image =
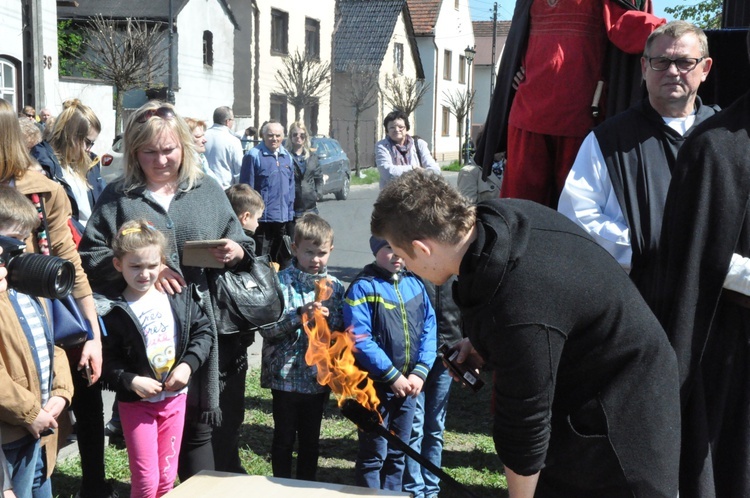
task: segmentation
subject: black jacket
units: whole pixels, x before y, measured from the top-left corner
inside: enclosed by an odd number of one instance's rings
[[[521,475],[531,475],[540,470],[540,489],[566,490],[554,496],[609,496],[674,497],[677,493],[680,424],[676,360],[664,332],[632,282],[614,259],[569,219],[534,202],[508,199],[479,203],[475,239],[462,260],[454,296],[461,309],[466,335],[494,372],[495,445],[503,464]],[[539,490],[536,496],[551,496]]]
[[[293,162],[295,185],[295,196],[294,205],[295,215],[317,208],[318,197],[322,195],[322,190],[323,179],[317,156],[314,152],[311,152],[306,159],[306,165],[304,173],[300,169],[300,161],[295,154],[291,154]]]
[[[452,287],[457,277],[453,276],[442,285],[438,286],[426,280],[422,280],[430,300],[435,312],[437,328],[437,348],[444,344],[451,346],[462,339],[461,318],[461,313],[459,308],[453,298],[453,292]],[[439,350],[437,355],[440,356]]]
[[[103,365],[102,376],[103,384],[108,388],[114,390],[118,401],[129,402],[137,401],[141,399],[131,388],[132,379],[137,376],[144,376],[159,380],[148,360],[141,325],[123,298],[111,300],[101,295],[96,295],[97,312],[102,316],[107,334],[103,339]],[[198,296],[194,285],[190,285],[181,292],[169,297],[177,329],[177,338],[174,367],[183,362],[189,365],[194,374],[207,358],[213,342],[210,322],[197,303]]]

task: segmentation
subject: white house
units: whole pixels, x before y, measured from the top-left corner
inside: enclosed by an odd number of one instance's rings
[[[233,108],[242,126],[254,126],[258,129],[262,123],[270,119],[278,120],[286,127],[294,121],[295,115],[294,107],[288,103],[276,78],[277,71],[284,69],[283,62],[286,57],[296,53],[305,54],[324,63],[331,61],[331,44],[334,28],[335,0],[302,1],[298,0],[230,0],[241,29],[236,38],[235,75],[236,98]],[[312,134],[329,134],[331,98],[327,82],[326,90],[317,103],[304,109],[301,116]]]
[[[460,155],[458,135],[463,132],[464,125],[458,123],[455,117],[450,113],[445,101],[447,93],[466,92],[469,84],[473,87],[473,76],[469,82],[469,66],[464,54],[467,47],[474,47],[475,43],[470,14],[468,0],[407,0],[425,74],[425,80],[432,85],[416,112],[416,128],[415,133],[428,142],[436,161],[443,162],[458,159]]]
[[[338,140],[348,155],[353,168],[357,161],[354,152],[355,128],[355,111],[346,94],[365,87],[371,78],[377,84],[373,90],[378,95],[377,102],[360,115],[358,133],[360,145],[359,162],[361,167],[374,166],[374,144],[386,135],[382,126],[383,116],[392,110],[377,91],[386,89],[386,78],[401,80],[408,78],[412,80],[425,78],[406,0],[340,0],[337,27],[334,37],[334,58],[333,93],[335,100],[332,110],[332,136]]]

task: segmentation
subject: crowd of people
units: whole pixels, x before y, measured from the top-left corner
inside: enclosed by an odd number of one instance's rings
[[[496,164],[505,181],[483,186],[478,169],[464,171],[461,193],[447,184],[425,141],[410,135],[409,115],[397,110],[386,115],[375,155],[381,191],[372,213],[370,247],[374,259],[347,286],[328,272],[335,231],[317,210],[322,174],[305,124],[268,121],[260,128],[260,142],[245,152],[230,107],[216,108],[211,128],[164,102],[150,101],[135,111],[124,126],[124,173],[106,185],[91,149],[103,128],[93,110],[75,98],[64,102],[59,116],[25,107],[20,117],[6,100],[0,102],[0,257],[21,243],[27,252],[64,258],[76,269],[71,294],[93,337],[76,349],[55,347],[49,295],[18,289],[6,266],[0,264],[0,393],[0,468],[5,497],[51,498],[56,451],[70,407],[81,458],[80,498],[117,498],[105,475],[102,388],[116,392],[112,427],[122,432],[129,457],[132,497],[159,497],[203,469],[243,473],[238,436],[243,419],[247,353],[256,331],[236,332],[221,320],[214,268],[248,271],[264,255],[276,266],[284,303],[280,319],[256,330],[263,341],[260,385],[271,390],[274,430],[270,452],[273,476],[316,481],[321,423],[330,392],[307,361],[307,325],[323,316],[330,330],[350,330],[357,364],[375,384],[383,427],[439,469],[452,372],[440,356],[444,345],[456,352],[460,367],[492,369],[493,436],[512,496],[705,497],[750,495],[750,406],[747,343],[750,301],[750,241],[746,218],[749,186],[747,95],[724,111],[702,102],[696,93],[713,66],[704,32],[685,21],[666,22],[613,0],[600,7],[547,12],[557,4],[531,0],[516,7],[531,26],[524,67],[512,67],[499,87],[478,155],[486,170]],[[568,121],[538,111],[552,76],[530,62],[548,54],[550,40],[533,28],[538,18],[562,20],[587,14],[568,42],[573,47],[603,18],[617,21],[603,33],[625,52],[642,51],[640,67],[646,98],[598,124],[579,109],[559,108]],[[358,486],[410,492],[415,498],[438,497],[441,480],[382,434],[360,429],[354,474]],[[185,255],[190,242],[206,242],[208,263],[197,266]],[[597,84],[587,72],[585,84],[568,90],[591,92]],[[542,143],[555,149],[544,161],[536,156]],[[583,55],[601,63],[606,54],[597,48]]]

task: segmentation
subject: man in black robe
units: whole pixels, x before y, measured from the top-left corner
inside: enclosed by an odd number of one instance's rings
[[[680,376],[683,429],[680,478],[680,497],[750,497],[750,263],[750,91],[722,112],[707,120],[696,129],[680,150],[666,202],[659,260],[655,281],[657,291],[651,303],[663,325],[677,354]],[[750,35],[747,42],[750,54]]]
[[[678,150],[695,127],[716,112],[717,108],[705,106],[697,95],[699,87],[706,79],[712,66],[706,35],[700,28],[684,21],[673,21],[658,28],[649,36],[640,65],[648,92],[647,98],[596,127],[584,140],[560,196],[558,210],[583,228],[620,263],[643,293],[648,291],[643,275],[651,272],[657,252],[664,205]]]

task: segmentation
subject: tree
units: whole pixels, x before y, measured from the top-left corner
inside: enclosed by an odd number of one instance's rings
[[[665,7],[664,11],[669,14],[673,15],[677,19],[690,21],[704,29],[712,29],[721,28],[722,20],[722,10],[723,4],[722,0],[707,0],[688,5],[680,5],[672,7]]]
[[[360,147],[360,140],[359,131],[360,117],[363,112],[377,104],[379,91],[378,78],[377,71],[370,70],[365,68],[351,68],[346,71],[350,77],[348,84],[339,96],[341,100],[353,108],[355,120],[354,125],[355,174],[359,177],[360,171],[360,159],[359,155]]]
[[[301,113],[304,108],[318,103],[320,99],[329,88],[330,76],[330,62],[323,62],[298,51],[283,59],[283,68],[276,71],[275,77],[288,101],[295,108],[295,121],[300,121]]]
[[[385,90],[383,93],[383,98],[387,104],[391,106],[394,110],[399,110],[410,116],[416,109],[419,105],[422,99],[428,90],[430,85],[423,80],[410,78],[405,76],[400,78],[395,76],[386,76],[385,85]]]
[[[87,43],[81,57],[92,77],[106,81],[114,86],[116,117],[115,132],[119,135],[122,131],[122,114],[124,93],[129,90],[139,88],[147,89],[159,86],[158,81],[166,75],[168,68],[168,60],[165,48],[166,33],[163,23],[149,23],[131,18],[119,22],[97,15],[88,22],[84,32]]]
[[[455,116],[458,122],[459,138],[459,151],[463,151],[462,144],[464,134],[464,124],[467,117],[474,104],[475,91],[466,89],[465,91],[458,90],[446,91],[443,92],[443,104],[448,108],[449,112]],[[465,154],[461,153],[461,161],[464,160]]]

